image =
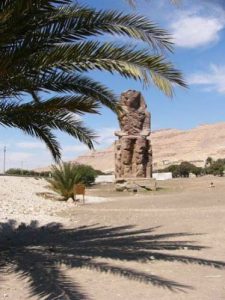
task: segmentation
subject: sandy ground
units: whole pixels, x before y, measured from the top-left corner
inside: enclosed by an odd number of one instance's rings
[[[225,178],[215,178],[179,179],[161,182],[159,192],[136,195],[125,195],[119,197],[112,193],[112,198],[103,203],[79,205],[57,202],[41,198],[35,193],[46,191],[45,181],[27,178],[0,177],[0,216],[1,220],[0,233],[0,299],[20,300],[53,299],[89,299],[112,300],[116,299],[193,300],[225,300]],[[216,188],[208,188],[212,179]],[[29,224],[32,219],[31,225],[20,225],[21,221]],[[98,197],[98,191],[95,191],[94,195]],[[17,225],[11,220],[18,221]],[[106,191],[107,197],[110,191]]]

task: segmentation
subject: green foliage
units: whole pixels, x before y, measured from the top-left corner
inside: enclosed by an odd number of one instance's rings
[[[162,172],[171,172],[173,177],[175,178],[178,177],[189,177],[189,174],[192,173],[196,175],[197,176],[203,175],[204,171],[203,168],[198,167],[193,164],[184,161],[179,165],[172,165],[162,170],[159,171]]]
[[[50,188],[61,195],[66,200],[70,198],[74,199],[74,185],[78,183],[82,183],[86,185],[90,185],[94,182],[97,175],[96,171],[90,166],[85,165],[81,165],[69,163],[63,163],[61,164],[52,166],[51,173],[52,177],[46,180],[50,183]]]
[[[197,176],[208,174],[209,174],[217,176],[224,176],[225,168],[225,159],[219,159],[215,161],[210,157],[209,156],[206,160],[205,166],[204,168],[198,167],[188,162],[183,162],[179,165],[172,165],[164,169],[159,171],[160,172],[172,172],[172,176],[175,177],[188,177],[191,172]]]
[[[6,171],[7,176],[8,175],[15,175],[32,176],[45,177],[49,177],[49,173],[51,172],[36,172],[32,170],[28,170],[17,168],[11,168]]]
[[[96,176],[97,178],[98,172],[91,167],[92,166],[86,165],[77,165],[76,168],[76,178],[77,182],[75,183],[82,183],[88,186],[89,186],[94,183]]]
[[[192,173],[196,175],[196,176],[200,176],[205,174],[205,169],[201,167],[198,167],[194,166],[193,170],[192,168]]]
[[[200,168],[199,168],[192,164],[188,162],[185,161],[181,163],[179,167],[179,173],[180,177],[189,177],[189,174],[192,173],[196,175],[201,173]]]
[[[206,174],[211,174],[217,176],[222,176],[224,175],[225,167],[225,159],[219,159],[215,161],[212,160],[210,165],[207,165],[205,169]]]
[[[5,171],[7,172],[4,172],[8,175],[22,175],[23,173],[23,171],[25,171],[26,174],[26,170],[24,170],[18,168],[11,168]]]
[[[116,95],[107,87],[85,75],[92,70],[99,70],[114,73],[119,73],[122,77],[138,80],[147,85],[154,84],[168,95],[172,97],[174,85],[186,86],[181,74],[165,57],[166,52],[172,50],[172,44],[170,35],[145,17],[134,14],[128,14],[117,11],[105,11],[79,5],[79,1],[65,0],[46,0],[42,1],[12,0],[1,0],[0,8],[0,101],[0,125],[18,128],[27,134],[41,139],[47,146],[56,161],[60,160],[61,155],[60,146],[53,131],[59,130],[68,134],[86,144],[89,148],[93,148],[94,132],[86,127],[76,115],[87,113],[99,113],[99,107],[103,105],[118,113],[119,108]],[[119,43],[106,42],[102,35],[115,35],[123,37]],[[131,45],[126,38],[139,42],[140,47]],[[53,95],[50,99],[48,95]]]
[[[205,167],[207,167],[211,166],[213,162],[213,158],[211,157],[207,157],[205,164]]]

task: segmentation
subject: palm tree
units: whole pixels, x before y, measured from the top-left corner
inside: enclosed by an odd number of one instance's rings
[[[95,180],[97,173],[91,166],[64,162],[59,165],[53,165],[51,169],[51,178],[48,178],[47,180],[49,184],[49,188],[63,197],[63,200],[67,200],[71,197],[74,201],[74,188],[75,184],[82,183],[86,185],[87,186],[91,185]]]
[[[92,70],[107,71],[111,73],[118,73],[122,76],[140,81],[147,85],[153,82],[156,86],[170,96],[173,94],[173,85],[185,86],[181,73],[175,69],[171,63],[167,61],[162,53],[173,50],[169,34],[144,17],[134,14],[127,14],[115,11],[101,11],[77,4],[72,4],[72,0],[1,0],[0,6],[0,125],[18,128],[28,134],[44,141],[57,162],[60,158],[60,146],[52,130],[61,130],[85,143],[89,148],[93,147],[94,132],[86,127],[76,115],[87,113],[98,113],[100,105],[105,105],[114,112],[118,111],[117,97],[109,88],[89,77],[86,73]],[[106,34],[125,36],[141,42],[147,46],[146,48],[132,46],[126,42],[117,43],[107,42],[100,38]],[[51,93],[51,97],[46,97],[46,93]]]

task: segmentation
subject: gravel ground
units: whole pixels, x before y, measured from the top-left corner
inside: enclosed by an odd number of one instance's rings
[[[43,179],[39,179],[24,177],[0,176],[0,199],[1,203],[0,208],[0,218],[2,222],[11,219],[21,222],[30,223],[31,220],[38,220],[40,224],[45,224],[51,222],[66,222],[65,218],[57,217],[58,214],[61,210],[70,208],[75,206],[75,204],[70,202],[50,200],[51,199],[46,199],[42,196],[36,194],[43,193],[52,193],[52,191],[47,188],[48,183]],[[85,199],[86,203],[98,203],[106,200],[102,197],[98,197],[86,196]]]
[[[2,221],[13,219],[19,222],[23,222],[28,223],[32,220],[37,219],[42,224],[54,221],[62,221],[62,219],[56,216],[57,212],[61,210],[62,208],[66,209],[69,204],[65,202],[52,201],[48,199],[44,199],[43,197],[36,195],[36,193],[50,192],[45,186],[47,186],[47,182],[43,179],[38,179],[23,177],[0,176],[0,197],[1,201],[0,212],[0,217]]]

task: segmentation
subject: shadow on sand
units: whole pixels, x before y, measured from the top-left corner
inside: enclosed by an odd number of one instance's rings
[[[59,266],[63,264],[71,268],[85,268],[101,272],[107,272],[130,279],[143,282],[168,289],[172,291],[183,291],[193,288],[174,281],[169,280],[159,276],[153,275],[130,268],[123,267],[122,261],[144,263],[149,261],[156,260],[204,265],[219,268],[225,268],[225,262],[202,259],[194,257],[174,254],[169,251],[176,250],[200,250],[206,247],[196,245],[194,241],[182,240],[194,235],[187,233],[178,233],[156,234],[154,232],[157,228],[152,228],[141,230],[134,229],[134,226],[108,227],[103,227],[96,225],[79,227],[71,229],[66,229],[60,224],[52,223],[45,226],[39,227],[37,221],[32,221],[30,225],[21,224],[17,226],[15,221],[12,220],[6,223],[0,223],[0,270],[1,274],[12,272],[16,273],[22,278],[28,278],[30,286],[30,293],[49,300],[56,299],[90,299],[78,283],[63,274]],[[107,262],[99,262],[97,258],[106,259],[113,259],[121,262],[119,267]],[[171,253],[165,253],[166,250]]]

